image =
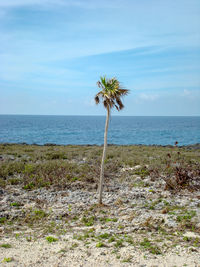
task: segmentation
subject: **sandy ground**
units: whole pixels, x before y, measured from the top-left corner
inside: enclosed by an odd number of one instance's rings
[[[163,256],[164,255],[159,255],[153,256],[137,250],[133,247],[120,248],[120,259],[117,258],[110,248],[98,248],[94,247],[86,248],[80,242],[77,247],[72,249],[70,246],[72,240],[70,236],[66,235],[61,238],[63,239],[53,243],[48,243],[44,238],[31,242],[29,242],[23,238],[19,237],[17,238],[5,238],[0,242],[12,244],[12,248],[7,249],[3,248],[0,248],[1,259],[7,258],[11,258],[12,262],[1,262],[1,266],[25,266],[30,267],[34,266],[49,267],[55,267],[90,266],[129,266],[138,266],[143,267],[148,266],[155,267],[155,266],[162,267],[189,266],[200,267],[200,255],[199,251],[188,252],[184,251],[181,252],[181,247],[177,248],[177,252],[172,252]],[[129,260],[132,262],[123,262]]]

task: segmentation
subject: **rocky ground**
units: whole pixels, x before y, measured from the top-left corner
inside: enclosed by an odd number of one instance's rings
[[[109,266],[199,266],[200,260],[200,197],[199,193],[174,195],[162,189],[161,181],[145,187],[136,187],[130,188],[128,184],[114,184],[109,186],[104,194],[104,206],[97,205],[97,193],[80,190],[67,190],[59,191],[39,189],[28,192],[17,186],[8,186],[0,191],[1,197],[1,239],[0,244],[1,260],[5,261],[11,259],[11,263],[1,263],[6,266]],[[140,177],[135,177],[135,181],[140,182]]]
[[[169,266],[200,266],[200,192],[196,190],[191,192],[186,189],[177,191],[166,190],[166,183],[164,179],[160,178],[152,180],[151,176],[134,174],[136,169],[141,169],[140,164],[130,167],[126,166],[120,167],[114,178],[107,180],[103,197],[104,205],[98,205],[98,196],[95,185],[88,187],[82,187],[80,181],[76,181],[73,187],[69,188],[57,189],[53,187],[28,189],[20,184],[8,184],[0,189],[0,266],[64,266],[138,266],[142,267]]]

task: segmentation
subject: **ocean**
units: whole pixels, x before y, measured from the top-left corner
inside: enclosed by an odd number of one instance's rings
[[[83,145],[87,144],[94,145],[94,144],[101,145],[104,141],[105,116],[72,116],[18,115],[0,115],[0,143],[18,143],[37,144],[42,145],[47,143],[68,145],[66,144]],[[127,145],[135,144],[154,145],[174,145],[175,140],[181,145],[186,145],[200,143],[200,117],[186,117],[144,116],[112,116],[110,120],[108,135],[108,144]]]

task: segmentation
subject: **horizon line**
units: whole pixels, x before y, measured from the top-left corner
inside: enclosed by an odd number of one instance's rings
[[[76,115],[56,114],[0,114],[0,116],[75,116],[73,117],[77,116],[88,117],[103,116],[106,116],[106,114],[104,115]],[[111,117],[200,117],[200,115],[111,115]]]

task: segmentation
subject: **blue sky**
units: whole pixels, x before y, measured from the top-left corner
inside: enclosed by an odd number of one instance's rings
[[[26,114],[101,115],[105,114],[103,107],[95,105],[93,99],[98,90],[96,83],[100,76],[105,74],[109,77],[116,77],[132,92],[124,99],[125,109],[119,113],[114,111],[113,115],[200,115],[200,0],[194,0],[101,0],[0,0],[0,114]]]

